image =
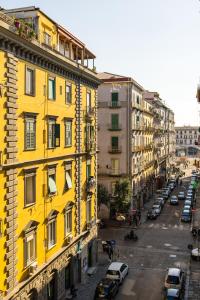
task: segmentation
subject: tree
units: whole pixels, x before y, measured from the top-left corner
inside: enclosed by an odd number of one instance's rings
[[[115,190],[115,202],[116,210],[119,212],[127,212],[130,206],[131,202],[132,195],[131,186],[130,180],[127,178],[123,179],[120,179],[117,183],[116,181]]]
[[[99,208],[100,204],[105,204],[107,205],[110,200],[110,197],[108,191],[104,185],[100,184],[98,184],[97,193],[98,202],[98,206]]]

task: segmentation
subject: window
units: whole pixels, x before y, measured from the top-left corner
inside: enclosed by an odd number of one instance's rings
[[[25,120],[25,150],[32,150],[36,148],[36,121],[35,117],[27,117],[26,115]]]
[[[71,85],[67,84],[66,85],[66,100],[65,98],[66,104],[71,104],[72,102],[72,89]]]
[[[65,166],[65,189],[67,190],[72,188],[72,166],[71,161],[70,163],[66,163]]]
[[[136,97],[136,100],[137,104],[140,104],[140,99],[138,94]]]
[[[118,137],[111,137],[111,145],[112,149],[117,149],[115,150],[119,149],[119,144]]]
[[[56,243],[56,219],[51,219],[53,220],[49,221],[47,230],[48,234],[48,249],[51,249]]]
[[[59,147],[60,145],[60,124],[56,124],[56,119],[54,118],[49,118],[48,123],[48,148],[52,148]]]
[[[56,96],[56,79],[52,77],[49,77],[48,80],[48,99],[53,100],[55,100]]]
[[[34,96],[35,92],[35,70],[29,67],[26,67],[25,76],[26,77],[25,80],[25,94],[29,95]]]
[[[86,213],[87,219],[87,223],[90,223],[92,218],[91,211],[91,202],[92,202],[90,197],[87,198],[86,211],[87,209]]]
[[[88,180],[91,176],[91,161],[89,160],[87,160],[86,167],[86,179]]]
[[[111,166],[112,174],[116,175],[119,174],[119,159],[112,159],[111,162]]]
[[[119,129],[119,115],[117,114],[111,114],[111,128],[112,130]]]
[[[51,46],[51,37],[48,33],[44,32],[43,39],[43,41],[46,45]]]
[[[23,231],[24,235],[24,267],[26,267],[33,263],[35,261],[36,257],[36,230],[39,223],[36,221],[31,220],[26,226]]]
[[[24,205],[27,206],[28,206],[35,203],[36,201],[36,174],[35,170],[25,170],[24,187]]]
[[[111,106],[113,107],[117,107],[118,105],[118,92],[114,92],[112,93],[111,94]]]
[[[25,265],[27,266],[31,264],[33,262],[34,262],[36,254],[36,244],[35,233],[32,233],[25,237]]]
[[[50,167],[48,170],[48,183],[49,195],[55,195],[57,191],[56,182],[56,168],[54,167]]]
[[[72,213],[73,203],[71,202],[66,206],[65,211],[65,236],[68,236],[72,231]]]
[[[65,123],[65,147],[73,146],[72,145],[72,120],[66,120]]]
[[[91,92],[87,92],[86,99],[86,111],[88,114],[91,110]]]

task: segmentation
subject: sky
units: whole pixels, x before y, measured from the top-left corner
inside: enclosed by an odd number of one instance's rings
[[[88,48],[97,56],[96,63],[97,71],[101,72],[105,71],[113,73],[132,77],[146,89],[152,91],[157,91],[168,106],[174,111],[175,115],[176,126],[185,125],[200,125],[200,104],[197,103],[196,94],[196,88],[200,78],[200,0],[78,0],[74,1],[64,0],[42,0],[38,1],[26,0],[0,0],[0,5],[4,8],[13,8],[33,5],[38,7],[58,23],[71,32],[87,45]]]

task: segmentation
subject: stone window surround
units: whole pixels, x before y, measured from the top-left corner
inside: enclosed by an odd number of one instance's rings
[[[46,247],[47,245],[47,250],[49,250],[53,248],[56,244],[57,240],[57,216],[59,212],[55,210],[51,210],[51,211],[48,216],[46,220],[47,228],[47,242]],[[55,230],[54,235],[55,241],[54,241],[55,243],[54,244],[50,244],[50,238],[49,240],[50,230],[50,226],[53,222],[55,225]]]
[[[23,237],[24,243],[24,268],[26,268],[30,265],[35,261],[36,261],[37,255],[37,241],[36,237],[37,237],[36,233],[37,227],[39,223],[36,221],[32,221],[31,219],[23,231],[24,239]],[[27,252],[26,244],[28,240],[32,235],[34,242],[34,259],[28,262],[27,261],[26,250]]]
[[[72,143],[73,139],[72,133],[73,125],[72,127],[73,123],[73,118],[69,118],[65,117],[64,119],[65,133],[65,144],[64,142],[65,148],[72,147]],[[67,122],[71,122],[71,144],[69,145],[66,144],[66,124]]]
[[[47,88],[47,96],[48,100],[52,101],[56,101],[56,78],[55,74],[48,74],[48,78],[47,83],[48,81]],[[49,80],[53,80],[52,81],[54,80],[54,94],[52,98],[49,98]]]
[[[64,210],[64,232],[65,238],[69,236],[72,232],[72,228],[73,224],[72,220],[73,208],[75,204],[74,202],[70,201],[69,201],[65,207]],[[71,230],[69,231],[67,231],[67,227],[66,222],[67,224],[67,220],[66,215],[70,212],[71,214]]]

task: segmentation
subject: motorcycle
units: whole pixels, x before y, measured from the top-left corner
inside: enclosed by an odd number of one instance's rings
[[[137,241],[138,240],[138,236],[132,231],[131,232],[127,234],[124,236],[124,240],[130,240]]]

